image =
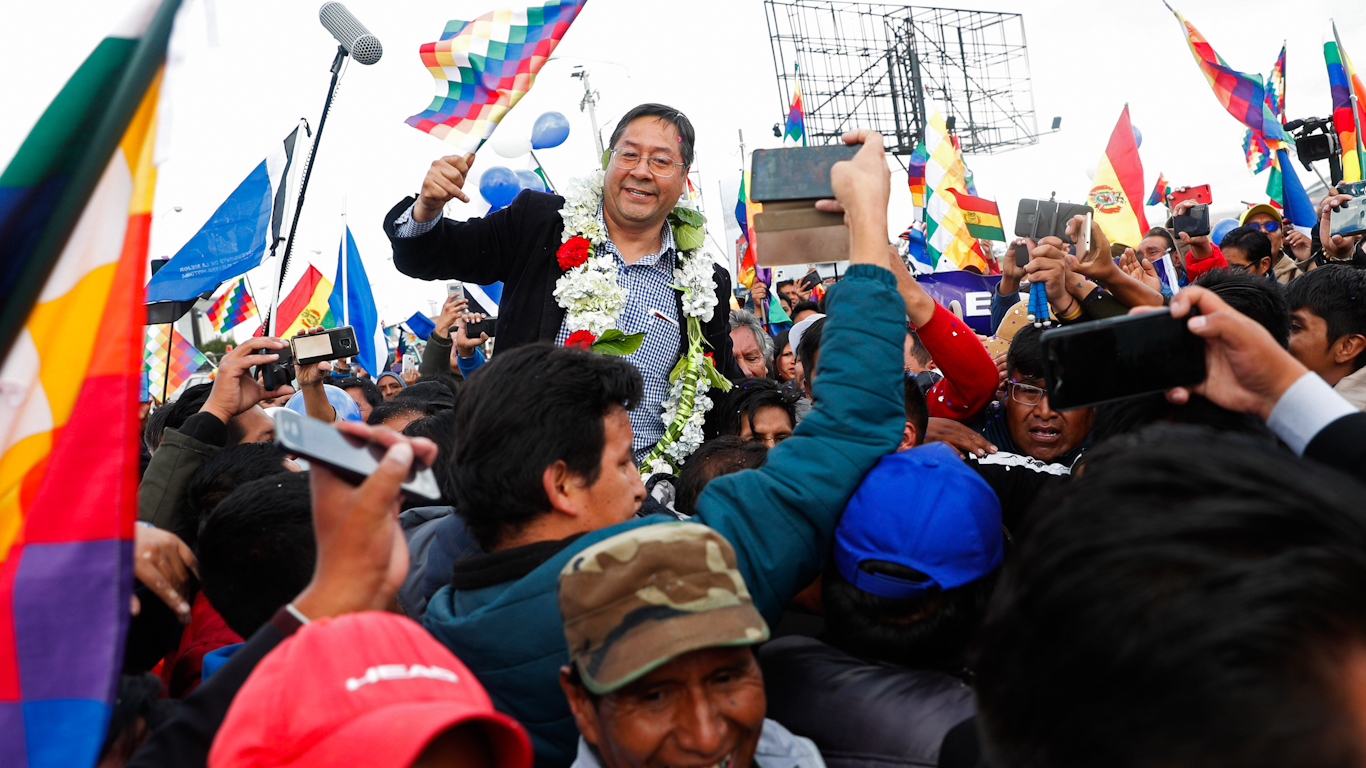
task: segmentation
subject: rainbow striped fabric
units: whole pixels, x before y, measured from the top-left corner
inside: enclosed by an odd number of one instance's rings
[[[146,1],[92,52],[52,102],[1,177],[0,251],[5,253],[4,307],[0,312],[0,389],[7,395],[0,399],[0,756],[6,768],[94,765],[102,743],[122,663],[129,616],[138,462],[139,343],[144,330],[143,286],[155,175],[152,159],[162,66],[178,0]]]
[[[176,332],[171,325],[147,326],[142,371],[147,377],[149,394],[159,402],[165,402],[169,397],[173,397],[191,376],[199,370],[209,359],[182,335]]]
[[[543,6],[493,11],[469,22],[449,21],[439,41],[420,46],[421,59],[436,81],[436,96],[427,109],[406,119],[407,124],[454,145],[460,153],[473,153],[489,138],[505,114],[531,89],[538,73],[585,4],[587,0],[548,0]]]
[[[917,143],[908,163],[908,186],[912,196],[913,207],[924,208],[926,192],[925,168],[929,155],[923,141]]]
[[[798,80],[785,125],[784,139],[792,139],[794,142],[800,140],[803,146],[807,146],[807,140],[804,125],[804,112],[800,84]],[[796,64],[793,71],[797,70]]]
[[[1172,191],[1170,185],[1165,179],[1163,174],[1159,173],[1157,181],[1153,189],[1145,203],[1146,206],[1152,206],[1163,205]]]
[[[1227,111],[1242,123],[1268,141],[1290,141],[1268,103],[1267,90],[1260,75],[1242,73],[1233,69],[1217,54],[1199,31],[1168,5],[1180,23],[1188,45],[1197,64],[1218,99]]]
[[[1328,70],[1333,108],[1333,122],[1342,148],[1343,182],[1355,182],[1366,178],[1366,154],[1363,150],[1363,137],[1358,134],[1358,125],[1366,125],[1366,89],[1341,44],[1334,24],[1334,40],[1324,43],[1324,55]],[[1352,101],[1353,94],[1357,97],[1356,112],[1354,116]]]
[[[245,278],[239,278],[215,300],[206,313],[207,318],[216,332],[222,333],[257,315],[257,308],[245,285]]]

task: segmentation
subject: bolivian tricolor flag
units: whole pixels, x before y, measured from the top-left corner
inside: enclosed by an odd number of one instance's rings
[[[1094,219],[1111,242],[1136,247],[1150,228],[1142,205],[1144,184],[1142,165],[1126,105],[1123,110],[1096,170],[1088,201],[1094,210]]]
[[[322,276],[315,266],[310,265],[300,280],[279,305],[279,321],[275,327],[286,329],[278,337],[288,339],[311,327],[334,327],[328,300],[334,285]]]
[[[0,274],[0,392],[0,598],[0,763],[17,766],[91,766],[97,760],[117,685],[129,617],[138,474],[138,400],[143,340],[143,286],[154,179],[152,160],[161,68],[179,0],[148,3],[95,48],[53,101],[0,177],[0,251],[6,255]]]
[[[962,213],[968,233],[972,238],[1003,242],[1005,238],[997,203],[963,193],[955,189],[949,189],[955,198]]]

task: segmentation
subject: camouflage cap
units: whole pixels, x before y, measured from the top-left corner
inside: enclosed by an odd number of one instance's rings
[[[606,694],[634,681],[682,654],[705,648],[756,644],[769,639],[769,628],[755,607],[738,567],[734,548],[719,533],[701,524],[677,522],[648,525],[608,538],[576,554],[559,575],[559,601],[571,663],[575,664],[586,687],[595,694]]]

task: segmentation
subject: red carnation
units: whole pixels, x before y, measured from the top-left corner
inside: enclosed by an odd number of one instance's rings
[[[558,250],[556,256],[559,265],[563,270],[567,271],[585,263],[588,257],[591,244],[587,239],[581,236],[574,236],[562,244]]]
[[[591,348],[592,344],[597,340],[597,336],[586,330],[581,330],[573,333],[567,338],[564,344],[565,347],[581,347],[585,349]]]

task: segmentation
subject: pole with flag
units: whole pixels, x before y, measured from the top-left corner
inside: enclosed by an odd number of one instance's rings
[[[1363,146],[1361,127],[1363,120],[1363,101],[1366,97],[1366,90],[1342,44],[1335,23],[1332,22],[1333,40],[1324,44],[1324,54],[1328,70],[1333,109],[1334,128],[1339,138],[1343,163],[1343,181],[1352,182],[1366,179],[1366,150]]]
[[[51,103],[0,178],[0,250],[6,257],[0,269],[0,387],[7,395],[0,399],[0,751],[7,766],[94,766],[104,739],[122,664],[131,597],[137,486],[141,352],[144,342],[143,286],[155,180],[152,159],[160,94],[160,76],[179,0],[141,3],[84,61]]]
[[[329,318],[341,318],[343,324],[353,326],[357,340],[358,352],[353,358],[373,377],[378,375],[389,351],[387,341],[380,323],[370,284],[359,253],[349,227],[344,227],[339,253],[338,271],[340,278],[327,300]]]
[[[784,140],[791,138],[794,142],[800,140],[802,146],[807,146],[807,139],[804,124],[804,109],[800,84],[799,65],[794,63],[794,73],[795,91],[786,120],[784,135]]]
[[[1088,202],[1095,211],[1094,218],[1111,242],[1136,247],[1149,228],[1144,209],[1138,201],[1142,199],[1143,171],[1137,145],[1130,122],[1128,105],[1126,104],[1113,131],[1101,160],[1097,165]]]

